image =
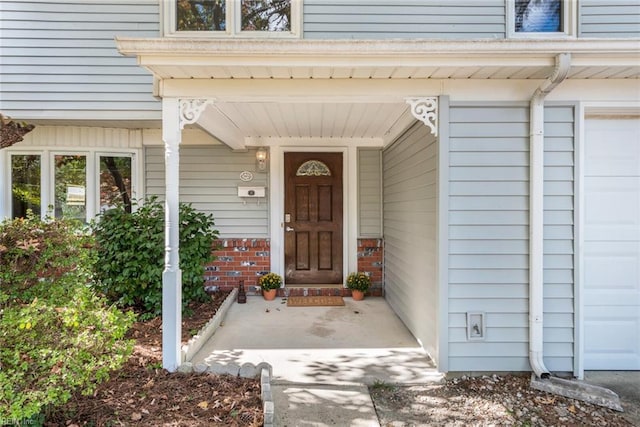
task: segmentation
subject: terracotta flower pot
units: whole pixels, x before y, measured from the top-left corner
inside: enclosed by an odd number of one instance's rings
[[[363,300],[365,295],[364,292],[357,290],[352,290],[352,296],[353,300],[358,301],[359,301]]]
[[[268,290],[263,290],[263,295],[264,299],[270,301],[275,299],[277,293],[277,289],[272,289]]]

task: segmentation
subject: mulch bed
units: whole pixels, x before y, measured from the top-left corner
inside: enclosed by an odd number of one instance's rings
[[[441,384],[406,386],[397,386],[381,383],[370,387],[371,394],[381,425],[386,426],[523,426],[541,427],[570,426],[630,427],[631,423],[625,419],[621,413],[587,403],[531,389],[529,375],[481,376],[451,379]]]
[[[209,374],[191,374],[169,373],[162,368],[162,355],[161,346],[162,338],[161,317],[145,322],[137,322],[129,332],[129,337],[136,341],[133,353],[127,363],[117,372],[112,373],[111,379],[100,385],[93,396],[74,395],[68,403],[48,414],[45,426],[63,426],[67,427],[96,426],[261,426],[263,419],[259,380]],[[228,294],[221,292],[213,295],[212,301],[191,306],[192,315],[183,319],[182,328],[182,340],[185,344],[215,313]]]

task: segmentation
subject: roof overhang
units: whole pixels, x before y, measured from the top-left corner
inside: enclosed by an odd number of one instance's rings
[[[217,100],[202,116],[199,125],[234,148],[241,148],[262,138],[356,138],[371,139],[383,145],[391,141],[413,121],[404,97],[446,94],[445,87],[477,87],[480,79],[489,93],[498,93],[505,82],[518,82],[526,93],[553,72],[556,55],[569,52],[572,59],[568,80],[632,80],[640,78],[640,41],[636,39],[494,40],[451,41],[445,40],[306,40],[178,38],[156,38],[150,39],[116,38],[117,46],[121,54],[138,57],[138,63],[155,75],[156,95],[163,97],[200,97]]]

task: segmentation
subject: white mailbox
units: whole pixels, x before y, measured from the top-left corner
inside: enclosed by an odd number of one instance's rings
[[[250,198],[261,197],[265,197],[265,187],[238,187],[238,197],[245,197]]]

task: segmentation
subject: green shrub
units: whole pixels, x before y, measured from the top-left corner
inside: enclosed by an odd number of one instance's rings
[[[88,250],[92,245],[92,238],[82,233],[78,223],[64,220],[43,221],[29,213],[26,218],[20,218],[0,224],[0,282],[3,292],[12,299],[29,302],[38,295],[38,290],[32,290],[43,278],[54,279],[70,273],[86,282],[90,279],[94,261],[92,251]]]
[[[98,257],[96,268],[96,274],[100,288],[109,298],[124,307],[134,307],[144,313],[143,318],[156,316],[161,313],[162,303],[162,274],[164,267],[164,207],[153,198],[132,213],[127,213],[121,210],[111,210],[104,213],[94,225]],[[183,307],[193,300],[205,301],[208,297],[204,290],[204,266],[213,260],[212,246],[218,234],[213,228],[214,222],[212,216],[197,211],[189,205],[180,204],[180,267],[182,271],[182,283]]]
[[[135,316],[131,313],[126,314],[106,305],[88,286],[92,267],[91,238],[82,234],[69,222],[61,220],[43,222],[32,217],[0,223],[0,419],[33,422],[47,408],[65,403],[76,390],[91,394],[98,383],[106,379],[110,371],[121,367],[132,350],[132,343],[123,339]]]

